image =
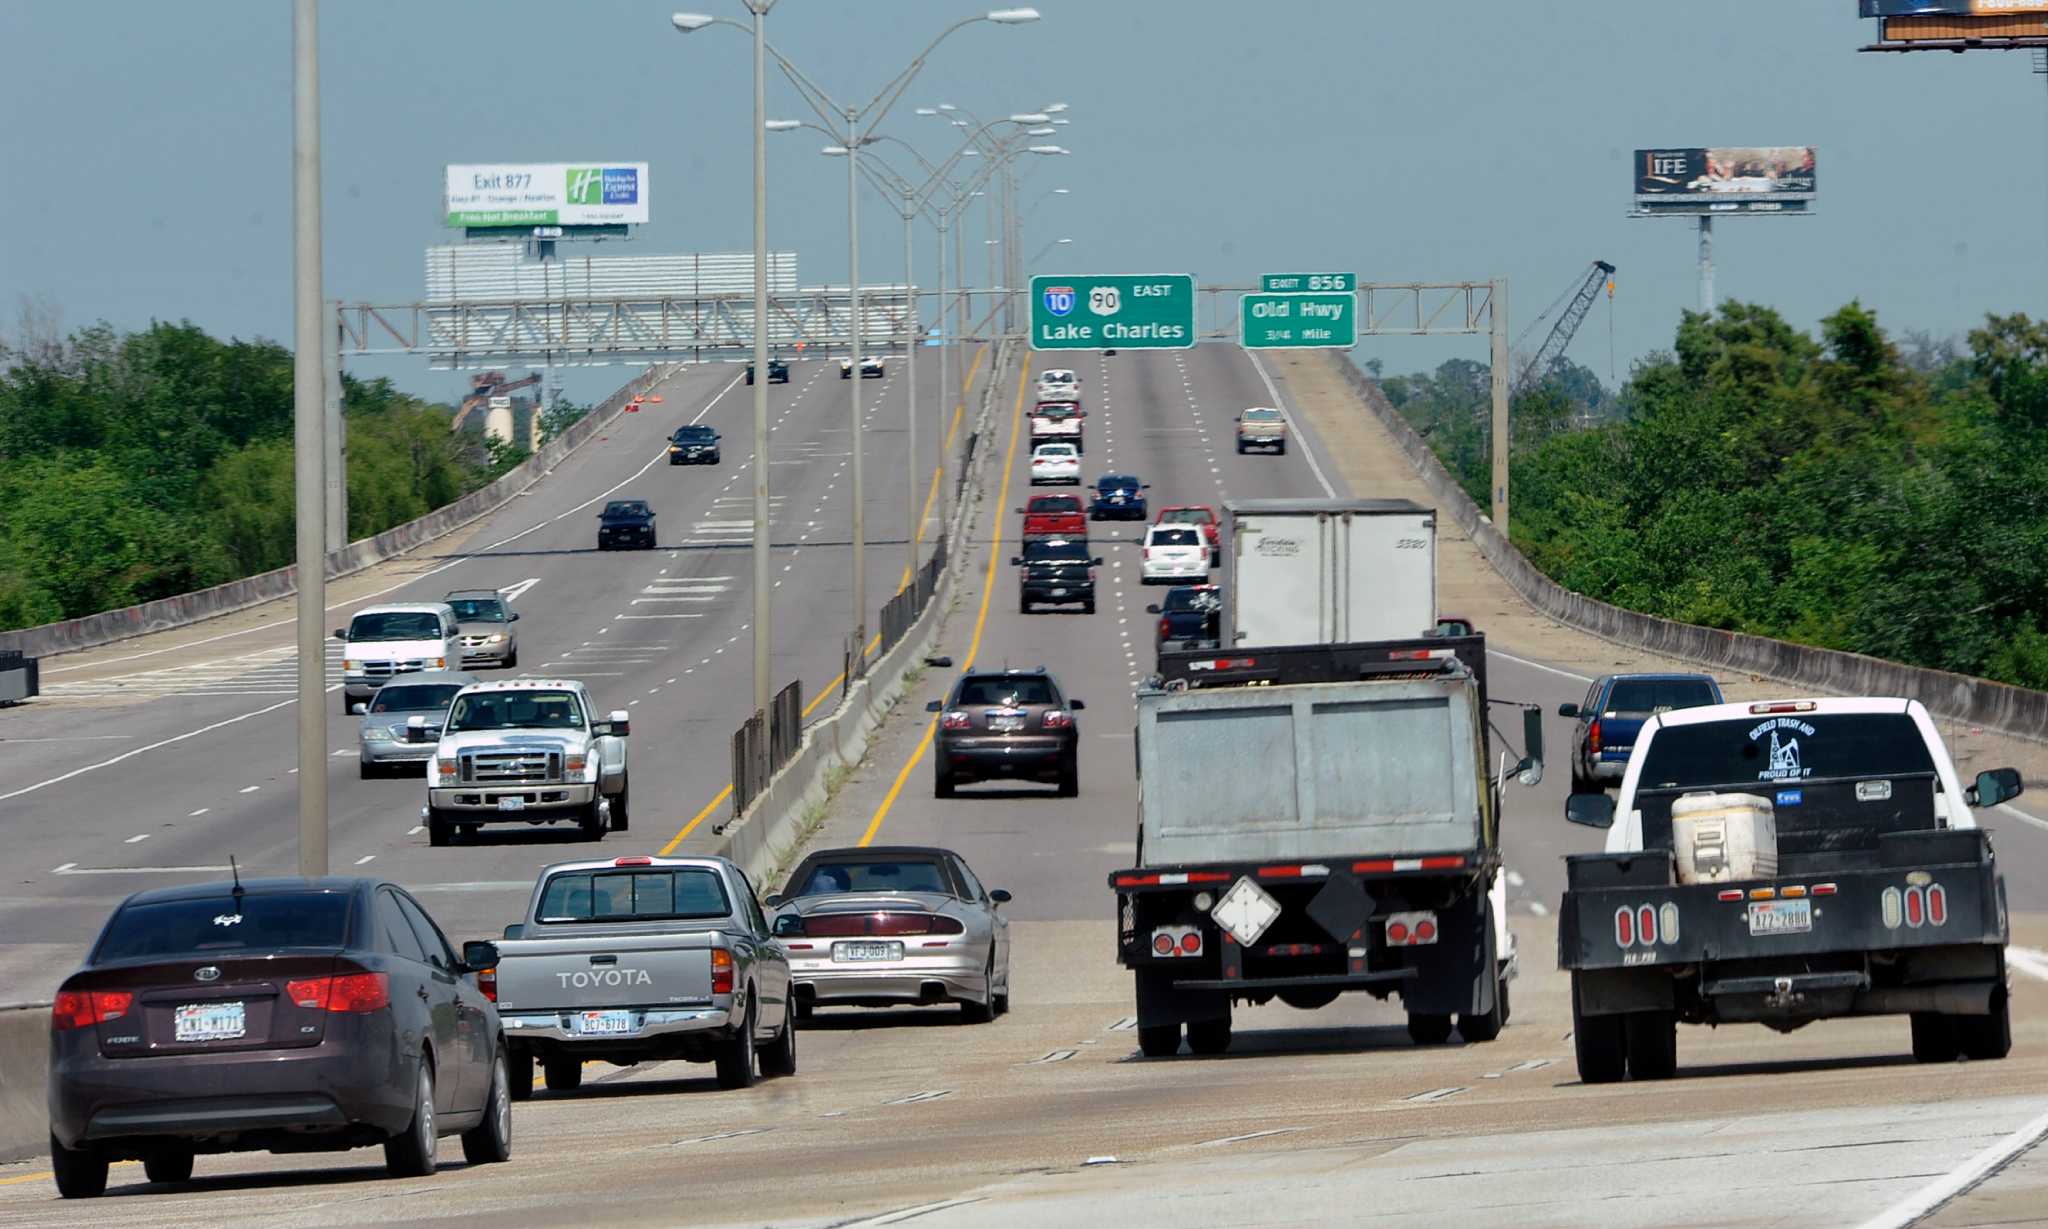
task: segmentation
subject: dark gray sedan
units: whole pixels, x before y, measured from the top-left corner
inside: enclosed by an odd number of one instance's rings
[[[389,882],[340,877],[268,879],[191,885],[136,893],[115,909],[81,968],[61,983],[51,1018],[48,1096],[51,1153],[58,1191],[69,1199],[103,1194],[112,1160],[141,1160],[152,1183],[186,1182],[199,1153],[338,1151],[379,1144],[393,1177],[433,1173],[440,1137],[459,1134],[470,1163],[504,1161],[510,1154],[510,1095],[503,1039],[494,1001],[495,946],[472,943],[459,958],[417,900]]]

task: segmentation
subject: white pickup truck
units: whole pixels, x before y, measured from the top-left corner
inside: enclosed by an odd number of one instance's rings
[[[574,680],[520,679],[472,684],[455,695],[427,771],[428,800],[422,811],[432,846],[449,845],[457,833],[472,835],[485,823],[521,822],[535,825],[560,821],[577,823],[589,840],[628,828],[628,778],[625,740],[630,732],[628,713],[620,709],[599,720],[587,686]],[[412,718],[407,738],[418,740],[426,737],[421,718]]]

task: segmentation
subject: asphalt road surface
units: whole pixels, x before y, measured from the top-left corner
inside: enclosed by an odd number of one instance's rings
[[[1439,1225],[1450,1221],[1553,1226],[1903,1224],[1986,1155],[2005,1166],[1930,1223],[2011,1224],[2047,1214],[2048,1165],[2005,1140],[2033,1129],[2048,1106],[2048,967],[2015,970],[2013,1057],[1932,1069],[1911,1062],[1904,1019],[1822,1023],[1784,1037],[1752,1026],[1681,1032],[1677,1081],[1583,1087],[1572,1068],[1567,984],[1553,966],[1562,855],[1596,846],[1598,836],[1562,822],[1564,722],[1551,721],[1552,770],[1538,789],[1510,788],[1503,829],[1521,971],[1510,1026],[1490,1045],[1412,1046],[1397,1008],[1354,995],[1318,1012],[1242,1008],[1228,1055],[1145,1060],[1137,1054],[1129,977],[1114,964],[1109,872],[1132,859],[1132,688],[1151,665],[1153,595],[1138,583],[1136,526],[1095,525],[1105,559],[1097,613],[1018,613],[1010,556],[1028,473],[1019,425],[1026,384],[1003,387],[1008,463],[983,502],[971,568],[939,648],[959,664],[1044,664],[1086,701],[1079,799],[1028,787],[976,786],[943,805],[933,798],[925,700],[942,695],[955,671],[927,670],[884,726],[867,762],[844,782],[814,843],[939,843],[961,850],[987,885],[1013,891],[1014,1012],[989,1025],[967,1026],[956,1009],[825,1010],[799,1035],[800,1075],[729,1093],[688,1063],[595,1072],[579,1094],[540,1093],[516,1110],[513,1163],[403,1182],[383,1178],[380,1155],[201,1158],[192,1186],[160,1191],[129,1165],[113,1174],[118,1211],[163,1225],[424,1222],[791,1225]],[[1357,411],[1308,378],[1276,380],[1239,349],[1206,345],[1190,352],[1085,357],[1089,476],[1110,468],[1141,474],[1156,505],[1256,496],[1413,493],[1350,480],[1356,458],[1326,449]],[[495,932],[477,908],[556,850],[497,847],[429,851],[402,827],[411,792],[337,821],[336,866],[356,849],[390,859],[462,936]],[[93,921],[126,879],[89,906],[43,868],[68,858],[95,867],[120,857],[146,777],[98,798],[132,800],[121,819],[49,800],[5,917],[48,938]],[[717,781],[731,707],[712,698],[745,687],[744,662],[678,702],[648,661],[613,668],[637,690],[635,752],[657,739],[678,762],[659,787],[682,797],[676,817]],[[1493,694],[1554,705],[1582,695],[1590,657],[1629,662],[1614,645],[1570,650],[1505,605],[1473,612],[1494,644]],[[647,572],[607,581],[615,569],[699,562],[579,556],[519,599],[571,588],[564,567],[602,594],[522,624],[606,620],[647,584]],[[2021,950],[2048,947],[2048,918],[2039,913],[2048,835],[2021,821],[1998,833]],[[108,1207],[57,1204],[42,1165],[0,1171],[0,1223],[83,1224],[106,1219]],[[1283,457],[1235,455],[1229,421],[1238,408],[1279,401],[1294,414],[1297,444]],[[185,769],[174,780],[234,797],[236,763],[289,765],[289,731],[256,728],[207,747],[270,739],[276,750]],[[548,651],[690,643],[688,662],[713,654],[707,641],[618,630],[552,642]],[[808,574],[809,548],[795,570],[806,602],[825,606],[844,573]],[[287,779],[248,777],[277,795],[278,850],[290,848]],[[176,859],[218,860],[220,835],[175,847]],[[670,833],[637,819],[633,842],[645,848]],[[694,570],[745,579],[741,558]],[[833,643],[843,620],[829,611],[818,628]]]

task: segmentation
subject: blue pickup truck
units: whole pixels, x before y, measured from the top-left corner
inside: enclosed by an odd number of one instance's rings
[[[1570,764],[1572,793],[1595,792],[1622,781],[1637,736],[1647,718],[1660,712],[1724,703],[1717,681],[1705,674],[1647,674],[1612,674],[1595,679],[1582,703],[1560,705],[1558,712],[1561,717],[1576,719]]]

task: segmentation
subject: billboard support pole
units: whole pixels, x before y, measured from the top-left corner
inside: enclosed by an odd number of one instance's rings
[[[1509,392],[1508,283],[1506,277],[1492,281],[1489,313],[1490,323],[1492,427],[1491,463],[1493,496],[1491,506],[1493,523],[1504,537],[1509,537]]]
[[[293,12],[293,153],[295,342],[294,347],[294,439],[297,668],[298,870],[303,877],[324,876],[328,871],[327,744],[324,635],[325,553],[325,481],[323,335],[329,332],[323,308],[320,133],[317,42],[318,0],[296,0]]]
[[[1713,276],[1713,217],[1702,213],[1698,218],[1699,252],[1699,281],[1700,309],[1702,313],[1711,317],[1715,309],[1715,296]]]

